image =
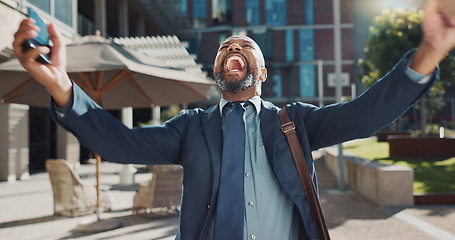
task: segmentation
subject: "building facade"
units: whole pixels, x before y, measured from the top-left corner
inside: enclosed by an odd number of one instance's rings
[[[283,104],[293,101],[302,101],[309,102],[319,105],[324,105],[335,102],[335,84],[333,75],[335,62],[334,55],[334,19],[333,0],[248,0],[244,1],[236,0],[187,0],[186,13],[192,24],[192,28],[179,31],[183,37],[193,34],[189,41],[193,44],[192,50],[197,53],[199,62],[203,64],[208,73],[213,71],[213,62],[219,45],[227,36],[239,34],[248,35],[258,43],[262,50],[265,58],[268,71],[268,78],[263,87],[263,97],[277,104]],[[341,61],[343,81],[342,96],[351,96],[351,85],[355,80],[354,35],[352,12],[354,0],[341,0],[339,9],[341,34]]]

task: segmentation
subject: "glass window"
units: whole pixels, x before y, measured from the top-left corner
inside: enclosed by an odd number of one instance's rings
[[[187,0],[181,0],[180,7],[181,12],[186,15],[187,13]]]
[[[245,1],[246,21],[248,25],[259,25],[260,23],[260,18],[259,11],[260,13],[259,6],[259,0],[247,0]]]
[[[55,3],[54,7],[55,17],[56,18],[61,21],[70,26],[72,26],[72,0],[57,0],[53,2]]]
[[[30,3],[49,14],[51,13],[50,10],[50,0],[28,0],[29,4]]]
[[[313,4],[313,0],[305,0],[305,8],[306,24],[310,25],[314,24],[314,17]]]
[[[286,61],[290,62],[294,60],[294,31],[289,29],[287,30],[286,31]]]
[[[199,56],[196,54],[200,51],[198,51],[199,47],[199,39],[197,38],[190,38],[192,39],[187,39],[184,41],[188,42],[188,48],[187,48],[189,53],[192,53],[197,55],[195,56]]]
[[[278,69],[274,72],[273,77],[273,89],[274,97],[281,98],[282,96],[282,80],[281,71],[282,70]]]
[[[229,24],[231,21],[231,4],[232,6],[231,0],[212,0],[212,19],[214,24]]]
[[[301,65],[300,68],[300,97],[315,97],[315,71],[313,65]],[[299,32],[300,52],[299,57],[301,61],[314,61],[314,34],[312,29],[300,29]]]
[[[285,25],[286,23],[286,0],[267,0],[265,1],[266,19],[266,24],[269,25]]]
[[[59,20],[69,26],[73,26],[73,2],[76,0],[28,0],[29,3]]]
[[[273,36],[271,31],[265,31],[263,32],[253,32],[253,38],[257,44],[258,44],[262,51],[263,55],[266,60],[268,59],[272,59],[273,55]]]
[[[300,51],[300,55],[299,57],[301,61],[310,61],[314,60],[314,37],[313,30],[311,29],[302,29],[300,30],[299,31]]]
[[[219,36],[219,45],[220,45],[225,41],[227,37],[226,34],[222,33],[220,33]]]
[[[207,13],[206,8],[206,0],[193,0],[193,17],[196,18],[206,18],[207,15],[205,14]]]
[[[307,64],[300,66],[299,73],[300,71],[300,97],[314,97],[315,95],[315,73],[314,66],[311,64]]]
[[[205,23],[207,16],[206,0],[193,0],[193,25],[196,27],[202,27],[206,25]]]

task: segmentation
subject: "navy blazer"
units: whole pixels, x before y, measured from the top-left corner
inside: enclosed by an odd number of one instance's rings
[[[82,144],[109,161],[123,163],[150,164],[181,164],[184,169],[183,191],[180,218],[180,229],[176,239],[206,239],[209,226],[214,214],[216,203],[220,174],[220,165],[222,145],[221,115],[217,104],[205,111],[201,109],[185,110],[175,117],[162,125],[129,129],[102,109],[87,96],[77,85],[73,83],[73,100],[64,110],[62,115],[51,103],[51,114],[56,121],[76,136]],[[311,151],[353,139],[367,137],[391,122],[402,114],[419,99],[437,78],[437,70],[428,84],[418,84],[408,78],[404,71],[407,59],[407,55],[384,78],[377,82],[359,97],[349,102],[331,105],[320,108],[304,103],[293,103],[286,106],[291,119],[295,122],[297,133],[316,187],[317,183]],[[278,108],[270,102],[263,101],[260,119],[262,136],[268,160],[280,185],[294,202],[295,210],[304,226],[304,232],[311,239],[318,239],[310,211],[286,138],[280,130],[280,123],[277,112]]]

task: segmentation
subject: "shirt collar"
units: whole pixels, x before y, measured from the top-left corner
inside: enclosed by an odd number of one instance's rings
[[[260,113],[261,109],[261,98],[259,96],[255,96],[247,100],[248,101],[252,103],[255,107],[257,113]],[[228,101],[223,98],[221,98],[219,103],[219,107],[220,113],[222,116],[223,114],[222,110],[224,106],[228,103],[230,102]]]

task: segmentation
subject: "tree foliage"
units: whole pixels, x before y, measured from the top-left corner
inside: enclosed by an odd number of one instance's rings
[[[416,48],[421,40],[422,34],[420,27],[422,13],[415,10],[406,11],[401,9],[393,10],[385,9],[380,16],[376,16],[373,20],[373,25],[369,28],[370,34],[366,43],[366,47],[364,51],[367,59],[360,59],[359,64],[362,68],[364,72],[361,79],[362,83],[369,87],[377,80],[391,70],[395,64],[399,61],[403,54],[411,49]]]
[[[373,19],[373,25],[369,28],[370,34],[366,43],[366,47],[364,50],[366,58],[358,60],[358,65],[363,69],[363,75],[361,75],[361,81],[367,88],[390,71],[394,66],[406,52],[418,46],[422,38],[421,22],[423,17],[424,11],[396,9],[393,10],[387,9]],[[429,116],[434,115],[445,105],[443,97],[445,93],[442,82],[439,82],[432,87],[425,97],[425,107]],[[440,63],[440,76],[443,81],[455,82],[455,58],[452,56],[448,56]]]

